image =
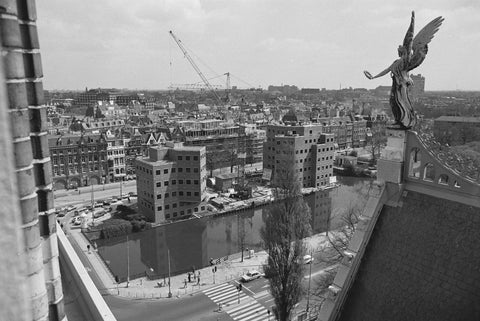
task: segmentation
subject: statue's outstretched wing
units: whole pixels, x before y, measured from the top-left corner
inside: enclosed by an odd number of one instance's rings
[[[411,70],[419,66],[423,61],[428,51],[428,46],[429,42],[433,39],[434,35],[438,30],[444,20],[442,16],[436,18],[429,23],[422,29],[418,33],[413,40],[412,47],[413,51],[413,55],[410,59],[408,70]]]

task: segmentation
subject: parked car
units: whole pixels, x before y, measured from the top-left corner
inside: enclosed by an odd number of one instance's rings
[[[303,264],[309,264],[313,262],[314,260],[314,258],[310,255],[305,255],[303,258]]]
[[[259,278],[263,275],[261,273],[256,270],[253,270],[249,271],[241,277],[241,281],[244,282],[248,282]]]
[[[66,207],[66,211],[70,212],[71,211],[76,209],[76,207],[72,205]]]
[[[93,218],[98,218],[104,216],[107,212],[106,210],[102,208],[103,209],[99,209],[95,210],[93,214]]]
[[[81,217],[79,216],[75,216],[77,217],[74,217],[71,221],[72,224],[77,226],[80,225],[81,225],[82,221]]]

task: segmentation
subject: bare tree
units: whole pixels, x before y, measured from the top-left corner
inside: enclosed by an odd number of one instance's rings
[[[275,314],[279,321],[289,320],[293,308],[299,301],[303,293],[301,283],[304,273],[304,268],[302,260],[305,250],[303,239],[310,234],[310,209],[303,199],[299,183],[292,170],[285,170],[282,175],[282,179],[277,180],[277,187],[275,193],[278,200],[266,216],[265,225],[260,232],[267,252],[269,256],[264,270],[269,279],[270,288],[276,307]]]
[[[386,145],[387,139],[385,131],[385,129],[380,126],[372,126],[371,131],[372,136],[371,137],[370,146],[370,151],[372,155],[372,165],[375,165],[377,159],[380,155],[381,148]]]
[[[341,227],[333,231],[329,230],[326,234],[328,240],[331,246],[335,251],[338,256],[337,260],[341,259],[345,256],[345,252],[348,246],[349,242],[355,231],[361,212],[359,208],[354,206],[351,204],[341,215]]]

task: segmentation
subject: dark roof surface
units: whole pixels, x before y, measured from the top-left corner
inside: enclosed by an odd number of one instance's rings
[[[345,321],[378,320],[480,320],[480,209],[414,192],[408,192],[402,199],[402,207],[384,206],[367,247],[355,280],[344,304],[339,320]]]

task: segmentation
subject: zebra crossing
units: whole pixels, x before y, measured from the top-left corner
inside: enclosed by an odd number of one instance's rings
[[[239,293],[236,287],[229,283],[224,283],[224,284],[202,291],[208,298],[217,304],[221,304],[224,311],[228,314],[236,321],[269,321],[269,316],[266,308],[260,304],[253,298],[245,294],[243,291]],[[238,302],[238,298],[240,295],[240,305]]]

